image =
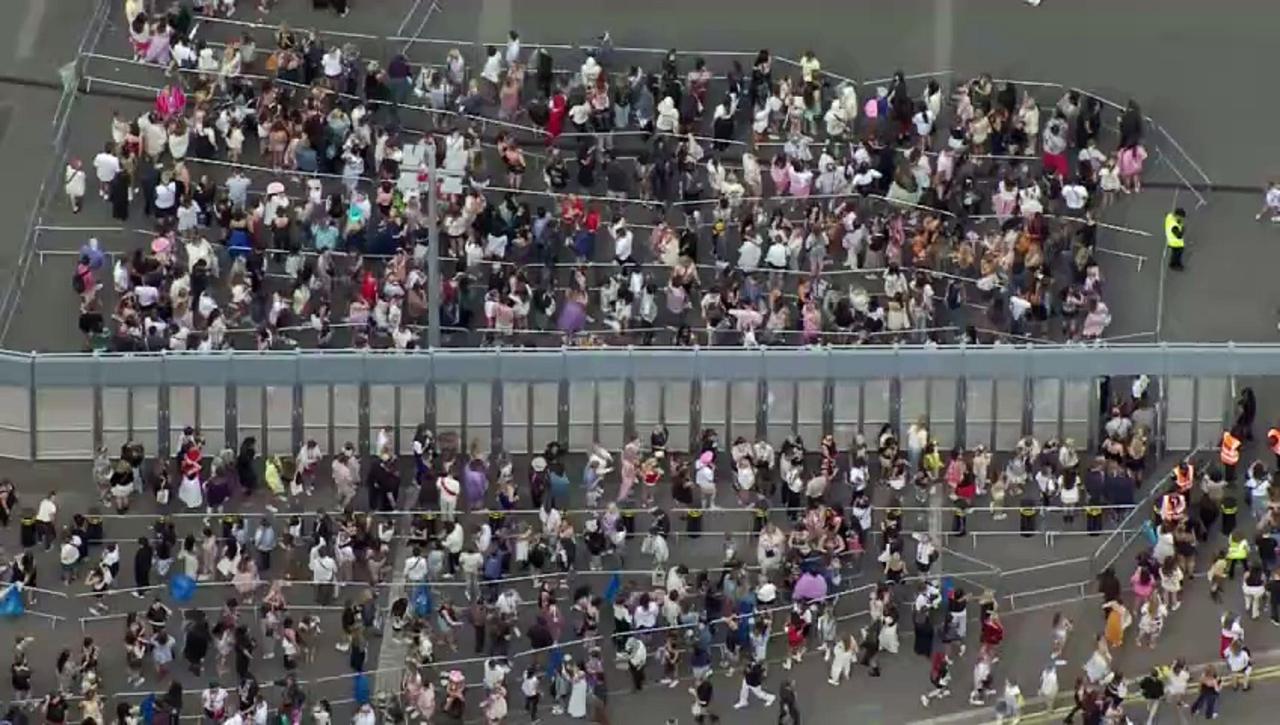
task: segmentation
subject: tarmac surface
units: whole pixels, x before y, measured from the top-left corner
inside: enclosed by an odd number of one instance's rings
[[[537,42],[580,43],[608,28],[619,45],[744,50],[766,47],[793,57],[812,47],[828,69],[859,78],[887,77],[899,67],[909,74],[949,68],[964,78],[986,70],[995,76],[1070,83],[1121,102],[1131,96],[1180,143],[1219,188],[1191,215],[1187,273],[1169,273],[1157,324],[1161,216],[1174,204],[1194,207],[1190,191],[1173,191],[1174,173],[1150,164],[1149,191],[1112,212],[1111,223],[1149,230],[1153,238],[1104,235],[1102,246],[1148,257],[1140,273],[1126,257],[1104,262],[1117,334],[1155,329],[1168,341],[1273,341],[1279,296],[1268,273],[1280,263],[1275,230],[1252,220],[1261,202],[1259,187],[1276,169],[1280,140],[1269,128],[1280,100],[1260,90],[1271,86],[1272,34],[1280,7],[1235,0],[1209,4],[1192,0],[1049,0],[1036,10],[1014,0],[962,3],[951,0],[905,0],[895,3],[793,1],[784,7],[752,1],[696,6],[671,1],[578,3],[567,0],[444,2],[422,36],[498,41],[509,27],[519,28],[529,47]],[[31,180],[50,163],[48,122],[58,101],[57,68],[72,58],[84,24],[83,4],[48,0],[15,0],[12,23],[0,25],[0,48],[13,49],[7,80],[0,80],[0,152],[9,163],[0,209],[9,243],[0,246],[0,270],[11,274],[35,193]],[[927,663],[909,652],[910,632],[904,632],[903,652],[884,661],[885,676],[873,681],[861,670],[839,690],[821,683],[822,665],[808,660],[790,675],[800,684],[804,717],[854,717],[870,723],[907,721],[955,713],[957,723],[990,719],[990,711],[967,708],[960,693],[970,685],[971,656],[955,667],[955,695],[925,711],[917,698],[926,688]],[[1097,600],[1068,601],[1082,592],[1068,588],[1036,600],[1001,602],[1009,632],[997,678],[1016,672],[1025,692],[1032,693],[1044,658],[1051,614],[1059,610],[1078,623],[1060,679],[1065,691],[1098,629]],[[66,293],[65,266],[33,267],[6,347],[14,349],[73,349],[78,342]],[[1196,582],[1154,652],[1127,646],[1116,662],[1131,677],[1180,655],[1195,663],[1214,660],[1219,610]],[[1040,538],[990,536],[977,543],[952,541],[942,572],[1005,571],[1092,555],[1097,540],[1062,536],[1050,551]],[[85,600],[61,602],[45,597],[34,608],[68,618],[50,630],[36,616],[0,624],[0,634],[32,632],[39,638],[36,691],[49,682],[52,655],[79,640]],[[90,467],[86,464],[5,464],[0,471],[18,481],[25,502],[35,503],[44,487],[59,487],[67,514],[91,505]],[[283,0],[277,15],[295,26],[385,34],[395,32],[413,2],[381,0],[376,14],[358,4],[346,20],[312,13],[304,0]],[[659,723],[668,717],[688,718],[689,699],[683,688],[617,697],[614,722]],[[1017,576],[974,575],[974,583],[1006,593],[1071,584],[1092,574],[1084,564]],[[96,92],[80,97],[72,120],[75,143],[94,148],[105,135],[110,111],[123,101]],[[1223,695],[1223,715],[1231,722],[1269,722],[1267,686],[1260,693]],[[1238,380],[1258,392],[1261,427],[1277,413],[1280,381]],[[1256,653],[1280,646],[1277,630],[1261,620],[1245,624],[1247,640]],[[343,659],[323,645],[307,679],[346,673]],[[691,562],[715,562],[720,546],[708,535],[689,554]],[[739,681],[716,676],[716,702],[726,714]],[[118,624],[87,624],[85,632],[112,646],[120,635]],[[773,722],[776,716],[756,706],[734,714],[735,723]],[[861,593],[840,604],[843,615],[866,608]],[[40,566],[44,583],[54,579],[55,562],[45,557]],[[132,539],[133,530],[111,524],[108,536]],[[338,680],[331,697],[350,698],[350,685]],[[291,603],[311,604],[309,591],[290,595]],[[16,549],[16,531],[3,533],[6,549]],[[780,675],[775,668],[765,686],[775,692]],[[201,592],[200,606],[215,604],[217,595]],[[1240,607],[1239,591],[1230,590],[1227,606]],[[1246,462],[1263,453],[1256,444],[1244,453]],[[616,673],[611,689],[621,690],[626,675]],[[1118,559],[1122,578],[1133,550]],[[1196,178],[1186,164],[1172,157],[1187,178]],[[134,603],[118,597],[113,613]],[[108,691],[124,684],[108,674]],[[264,681],[276,671],[254,671]],[[975,519],[970,528],[993,528]],[[241,18],[257,19],[247,6]]]

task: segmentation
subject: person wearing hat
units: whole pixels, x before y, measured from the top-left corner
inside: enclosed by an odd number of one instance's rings
[[[756,593],[756,598],[757,604],[763,607],[768,607],[773,605],[777,599],[777,590],[775,585],[766,581],[757,588]]]

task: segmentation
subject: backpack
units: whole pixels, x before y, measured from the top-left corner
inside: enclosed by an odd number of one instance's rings
[[[73,291],[79,294],[84,294],[86,290],[86,285],[83,276],[79,267],[78,266],[73,274],[73,276],[71,284]]]

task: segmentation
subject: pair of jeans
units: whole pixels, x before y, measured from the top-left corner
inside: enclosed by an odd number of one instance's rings
[[[1190,708],[1190,712],[1194,715],[1203,707],[1206,719],[1212,718],[1215,715],[1219,691],[1202,687],[1197,698]]]

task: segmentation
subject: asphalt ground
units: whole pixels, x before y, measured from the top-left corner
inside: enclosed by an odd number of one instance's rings
[[[1080,518],[1066,526],[1054,513],[1038,527],[1063,532],[1048,549],[1044,535],[1018,536],[1018,515],[998,522],[979,509],[970,516],[969,529],[984,533],[976,539],[949,537],[936,571],[976,594],[989,587],[1000,595],[1008,631],[1000,673],[1038,672],[1044,662],[1049,619],[1058,610],[1079,623],[1068,657],[1075,664],[1088,652],[1091,624],[1097,617],[1097,599],[1081,598],[1094,591],[1088,582],[1092,556],[1106,538],[1085,536]],[[895,722],[953,709],[950,702],[937,703],[927,711],[917,701],[927,675],[927,661],[909,652],[910,628],[903,628],[903,651],[884,659],[884,676],[875,682],[876,695],[866,694],[862,670],[853,681],[854,705],[850,708],[847,689],[834,690],[817,677],[822,668],[815,656],[790,675],[799,683],[809,713],[863,714],[870,722]],[[53,584],[57,569],[55,552],[36,552],[41,585],[67,592],[70,600],[42,594],[30,610],[67,619],[48,629],[46,619],[32,613],[17,622],[15,631],[36,636],[40,654],[75,646],[83,635],[93,636],[104,650],[104,691],[140,693],[160,688],[149,669],[147,685],[136,688],[123,683],[114,646],[122,630],[120,620],[90,620],[82,581],[67,589]],[[57,487],[63,519],[96,503],[88,483],[68,486],[68,481],[89,479],[89,465],[80,463],[27,465],[6,463],[0,471],[17,482],[24,505],[34,504],[46,487]],[[672,563],[685,563],[693,570],[720,565],[725,538],[721,532],[738,532],[739,549],[750,562],[753,547],[739,536],[750,527],[750,513],[707,513],[704,535],[696,539],[676,533],[672,546]],[[324,696],[338,703],[353,696],[345,657],[330,650],[331,635],[339,630],[336,611],[320,611],[325,636],[314,661],[298,670],[313,698]],[[1215,640],[1201,622],[1214,620],[1216,608],[1193,596],[1179,615],[1171,619],[1169,633],[1156,656],[1168,657],[1171,650],[1195,660],[1212,653]],[[156,505],[144,496],[128,513],[139,518],[105,520],[104,539],[121,541],[122,567],[118,587],[131,586],[132,541],[150,525]],[[626,694],[625,676],[620,673],[608,683],[622,709],[612,711],[628,723],[627,708],[633,701],[676,717],[688,706],[682,691],[651,688],[641,695]],[[875,563],[867,558],[845,584],[854,591],[836,601],[843,628],[853,631],[864,625],[868,591],[859,589],[875,582]],[[625,561],[605,560],[603,573],[582,572],[578,581],[602,592],[610,571],[621,568],[630,582],[646,581],[650,563],[632,539]],[[193,601],[173,608],[218,607],[230,591],[219,587],[202,587]],[[314,612],[305,608],[315,603],[309,586],[299,584],[286,591],[295,617]],[[112,616],[144,609],[147,602],[122,594],[110,598]],[[322,483],[313,499],[280,509],[312,511],[332,500],[330,489]],[[252,673],[264,683],[282,675],[278,661],[255,662]],[[32,657],[38,694],[51,680],[51,663]],[[1249,644],[1260,649],[1270,645],[1271,627],[1249,626]],[[456,656],[439,647],[436,659],[472,658],[470,633],[460,634],[462,649]],[[259,515],[267,501],[261,498],[237,502],[227,510]],[[928,531],[929,523],[924,513],[907,512],[904,527],[906,531]],[[1150,660],[1147,652],[1125,652],[1117,658],[1128,671]],[[1123,550],[1112,541],[1105,556],[1116,555],[1122,572],[1135,549]],[[183,673],[179,676],[189,692],[198,691],[208,680]],[[3,546],[12,553],[19,549],[15,524],[4,533]],[[177,518],[179,536],[202,526],[199,519]],[[737,681],[717,675],[716,687],[736,691]],[[957,693],[967,676],[969,659],[957,667]],[[379,662],[381,642],[373,638],[368,663]],[[516,459],[516,481],[526,481],[525,459]],[[726,508],[735,506],[731,492],[723,491],[717,503]],[[1172,462],[1153,463],[1154,474],[1165,474]],[[479,666],[473,662],[462,667],[476,680]],[[457,590],[437,589],[437,596],[451,596],[459,602]],[[582,459],[573,456],[566,467],[573,475]],[[574,490],[570,507],[582,506],[581,492]],[[781,670],[771,670],[769,687],[775,689]],[[339,600],[360,593],[354,586],[340,593]],[[843,501],[848,494],[837,487],[830,496]],[[637,520],[638,532],[648,527],[645,515]],[[781,656],[781,643],[776,641],[770,657]],[[727,710],[730,700],[723,693],[717,701]],[[519,584],[527,599],[533,597],[527,583]],[[677,532],[684,528],[679,515],[672,521]],[[229,673],[220,680],[229,686],[235,677]],[[1008,598],[1035,589],[1050,591]],[[399,662],[382,659],[380,666],[396,666]],[[308,576],[295,566],[294,579]],[[901,592],[906,607],[912,591]],[[565,647],[569,654],[580,654],[578,647]],[[270,576],[282,575],[277,562]],[[1176,632],[1199,632],[1191,639]],[[883,505],[886,495],[881,489],[877,501]],[[256,625],[246,610],[243,620]],[[772,519],[785,522],[780,511]],[[1041,566],[1062,561],[1059,567]]]
[[[58,293],[59,277],[64,277],[74,258],[70,255],[90,236],[96,236],[109,252],[126,252],[147,241],[144,233],[76,231],[74,227],[117,227],[104,204],[90,195],[83,213],[72,216],[61,198],[49,211],[45,225],[70,229],[42,232],[38,247],[52,253],[31,271],[32,285],[23,291],[25,303],[12,328],[8,344],[20,349],[76,349],[85,343],[73,328],[51,332],[49,326],[37,322],[44,312],[67,304],[67,295]],[[74,116],[71,155],[87,160],[95,153],[113,110],[132,118],[150,107],[148,90],[163,83],[158,69],[94,58],[86,64],[86,75],[106,80],[93,86]],[[1126,250],[1128,235],[1104,233],[1101,259],[1108,282],[1108,300],[1113,289],[1122,293],[1111,306],[1115,320],[1107,335],[1130,340],[1149,340],[1155,338],[1155,295],[1128,295],[1127,289],[1158,289],[1158,267],[1146,252]],[[935,326],[959,329],[971,323],[983,329],[999,326],[987,320],[977,294],[971,290],[968,307],[952,315],[941,308]],[[1131,218],[1147,216],[1154,201],[1150,194],[1123,200],[1104,215],[1107,222],[1122,226],[1134,227]],[[124,57],[130,55],[120,32],[108,32],[96,50],[105,56]],[[657,323],[656,342],[670,343],[681,320],[663,309]],[[206,23],[200,32],[204,38],[230,40],[241,28]],[[206,173],[216,182],[224,178],[227,168],[190,159],[193,177]],[[444,46],[432,43],[415,45],[409,54],[417,60],[443,58]],[[634,205],[627,205],[626,216],[635,224],[655,223],[661,215]],[[861,284],[872,290],[879,290],[879,281],[858,275],[833,276],[836,285]],[[459,333],[446,336],[446,345],[474,345],[484,342],[485,337]],[[558,334],[520,336],[522,343],[557,346],[562,341]],[[530,168],[525,186],[539,188],[540,165],[530,148]],[[562,68],[576,68],[580,51],[556,50]],[[476,283],[470,296],[473,318],[479,318],[484,284]],[[358,41],[366,58],[387,51],[387,43]],[[600,241],[593,261],[607,264],[612,256],[608,238]],[[431,17],[430,26],[448,28],[455,17],[451,9]],[[704,281],[712,276],[710,243],[705,240],[699,261],[708,265],[702,272]],[[408,111],[401,114],[408,128],[425,128],[423,115]],[[646,230],[637,227],[637,258],[647,262]],[[653,57],[619,51],[620,62],[636,61],[652,66]],[[1055,324],[1027,332],[1037,338],[1058,338]],[[150,227],[150,221],[136,212],[126,227],[144,231]],[[257,189],[278,176],[266,171],[250,173]],[[251,333],[247,331],[232,338],[241,348],[251,345]],[[719,70],[728,69],[728,57],[711,56],[711,64]],[[633,342],[635,338],[605,334],[600,338],[613,343]],[[1050,106],[1056,99],[1056,92],[1038,94],[1043,105]],[[481,20],[492,28],[499,11],[486,12]],[[547,197],[524,196],[533,206],[549,204]],[[303,345],[312,344],[312,335],[304,330],[295,335]],[[570,270],[558,273],[557,287],[569,284]],[[633,138],[619,141],[619,153],[628,154]],[[333,343],[341,347],[350,340],[341,330]],[[114,296],[108,291],[103,296],[104,306],[109,310]],[[730,257],[736,257],[736,239],[730,234]],[[941,332],[938,336],[943,342],[953,339],[955,332]],[[268,165],[249,153],[245,163]],[[344,293],[338,292],[336,309],[343,310]],[[290,177],[297,186],[292,192],[301,193],[301,178]],[[603,281],[603,271],[594,274],[593,284]],[[265,46],[267,33],[253,31]],[[939,294],[946,281],[938,279],[934,284]],[[737,151],[731,148],[727,161],[733,164]],[[307,26],[285,15],[296,28]],[[1063,258],[1059,278],[1067,277]],[[468,53],[479,53],[478,48],[466,47]],[[668,220],[679,222],[678,215],[668,215]],[[134,102],[128,97],[141,95],[142,100]],[[732,338],[719,343],[737,344]]]
[[[1276,298],[1267,270],[1275,266],[1274,231],[1251,221],[1261,199],[1250,189],[1272,173],[1279,140],[1268,131],[1275,98],[1245,92],[1269,84],[1270,31],[1276,8],[1238,0],[1210,5],[1184,0],[1047,2],[1035,11],[1015,2],[968,3],[944,13],[945,3],[916,1],[874,6],[875,23],[866,22],[869,3],[789,3],[786,10],[750,3],[689,7],[662,0],[638,6],[612,2],[589,5],[545,0],[535,6],[514,5],[507,23],[501,3],[454,3],[433,22],[435,36],[498,38],[507,25],[519,27],[526,38],[559,42],[586,37],[605,26],[627,45],[782,48],[778,36],[788,37],[793,54],[813,46],[828,68],[862,77],[886,76],[897,66],[912,74],[947,65],[968,75],[980,71],[1072,82],[1117,100],[1132,95],[1179,140],[1219,186],[1241,188],[1216,192],[1192,217],[1188,275],[1168,278],[1162,322],[1163,339],[1183,341],[1273,341]],[[869,722],[901,722],[925,686],[923,665],[899,654],[879,681],[858,681],[838,691],[816,683],[803,690],[806,715],[865,716]],[[16,108],[0,146],[14,168],[33,169],[50,162],[43,141],[57,92],[10,82],[0,89],[3,103]],[[1126,652],[1120,658],[1126,673],[1137,673],[1153,660],[1166,661],[1176,654],[1203,661],[1213,659],[1217,610],[1194,591],[1154,653]],[[75,43],[77,10],[54,2],[40,27],[37,57],[11,65],[15,71],[47,80]],[[68,326],[66,309],[37,298],[23,309],[36,348]],[[1144,276],[1109,292],[1119,327],[1123,310],[1150,299],[1157,265],[1144,265]],[[35,190],[21,182],[0,198],[0,213],[15,241]],[[1159,231],[1160,215],[1176,201],[1172,190],[1163,190],[1164,202],[1151,193],[1141,199],[1145,207],[1112,222]],[[1225,716],[1261,723],[1269,717],[1265,692],[1224,698]],[[687,697],[680,690],[643,695],[647,715],[687,716]],[[1043,611],[1009,617],[1010,644],[1047,632],[1049,614]],[[37,492],[42,482],[89,476],[86,463],[76,471],[43,463],[36,471],[18,471]],[[1092,606],[1085,603],[1061,606],[1081,624],[1070,658],[1074,667],[1086,650]],[[1106,245],[1156,257],[1158,241],[1107,240]],[[1246,627],[1250,645],[1263,650],[1274,636],[1270,627],[1260,624]],[[1264,422],[1273,411],[1271,389],[1259,380],[1255,382]],[[717,679],[717,698],[727,710],[726,690],[736,690],[736,681]],[[843,31],[818,35],[812,29],[828,19]],[[817,679],[816,667],[806,662],[796,679]],[[747,710],[742,722],[765,722],[763,713]],[[57,284],[34,286],[62,290],[65,274],[57,274]],[[958,701],[934,710],[966,710]],[[1034,674],[1028,671],[1023,690],[1034,687]],[[0,255],[17,253],[11,244],[0,247]],[[0,33],[16,33],[15,24],[0,26]],[[356,11],[344,24],[366,17]],[[1120,274],[1108,264],[1109,279]]]

